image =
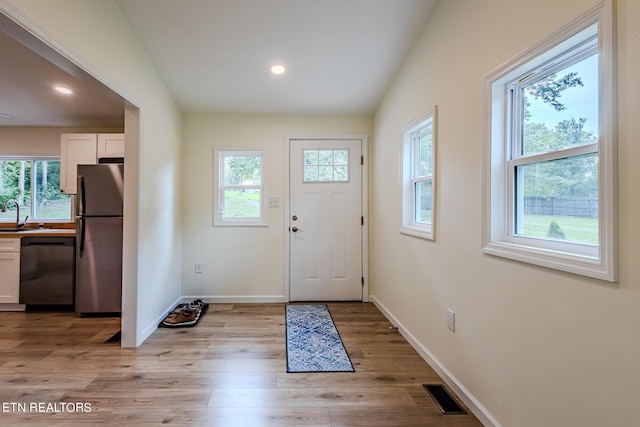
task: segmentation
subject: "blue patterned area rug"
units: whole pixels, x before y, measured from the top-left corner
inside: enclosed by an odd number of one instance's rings
[[[355,371],[326,305],[286,305],[286,314],[287,358],[287,372],[291,373],[298,372],[351,372]]]

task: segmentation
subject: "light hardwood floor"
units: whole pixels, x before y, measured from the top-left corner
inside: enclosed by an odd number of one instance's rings
[[[284,304],[212,304],[196,327],[179,329],[160,328],[138,349],[126,349],[105,341],[119,330],[119,318],[78,318],[74,313],[0,313],[0,425],[127,425],[280,426],[481,426],[473,415],[443,415],[421,384],[443,382],[371,303],[328,303],[329,309],[355,368],[356,373],[286,373]],[[78,403],[85,412],[51,412],[71,409],[69,402]]]

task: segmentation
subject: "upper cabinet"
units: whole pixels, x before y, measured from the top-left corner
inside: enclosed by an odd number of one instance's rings
[[[61,192],[65,194],[77,194],[77,166],[81,164],[97,164],[99,158],[114,157],[124,157],[124,134],[61,134],[60,163],[60,182]]]
[[[124,158],[124,134],[97,134],[97,159],[106,158]]]
[[[61,134],[60,165],[60,182],[61,192],[67,194],[77,194],[77,164],[97,164],[97,134]]]

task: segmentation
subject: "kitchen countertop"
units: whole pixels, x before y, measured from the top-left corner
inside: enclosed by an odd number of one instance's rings
[[[7,238],[26,237],[24,236],[33,237],[74,237],[76,233],[74,228],[46,228],[42,229],[36,228],[33,229],[29,228],[23,230],[17,231],[3,231],[0,227],[0,238]]]

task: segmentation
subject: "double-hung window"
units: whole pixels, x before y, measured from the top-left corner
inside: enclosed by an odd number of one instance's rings
[[[214,155],[216,162],[214,177],[214,225],[233,225],[255,226],[267,225],[267,212],[264,185],[264,150],[247,150],[215,148]]]
[[[0,207],[6,206],[5,212],[0,212],[0,222],[16,222],[17,212],[16,202],[19,207],[20,222],[24,222],[26,217],[29,216],[29,221],[42,222],[67,222],[71,220],[71,196],[60,193],[60,163],[58,158],[4,158],[0,159]]]
[[[403,129],[403,218],[401,230],[402,233],[429,239],[434,239],[434,207],[435,185],[435,122],[436,112],[435,108],[419,119],[413,122]]]
[[[484,187],[485,195],[484,252],[607,280],[615,280],[615,186],[614,89],[611,5],[606,1],[485,78],[486,97],[489,114],[487,120],[487,140],[485,144]]]

